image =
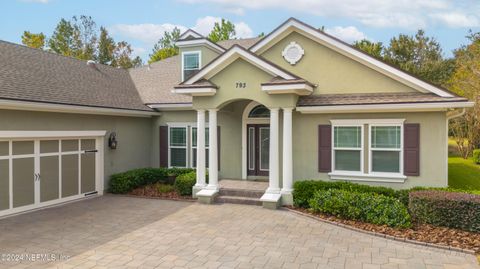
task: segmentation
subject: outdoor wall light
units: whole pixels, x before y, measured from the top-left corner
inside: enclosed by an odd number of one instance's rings
[[[116,149],[118,144],[118,142],[116,138],[116,134],[115,132],[111,132],[111,133],[108,140],[108,145],[110,149]]]

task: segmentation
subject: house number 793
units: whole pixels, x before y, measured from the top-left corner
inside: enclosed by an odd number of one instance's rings
[[[246,88],[246,83],[244,82],[237,82],[236,84],[236,88]]]

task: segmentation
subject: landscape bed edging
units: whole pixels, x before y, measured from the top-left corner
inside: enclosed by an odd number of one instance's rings
[[[446,246],[430,243],[414,240],[408,239],[401,237],[397,237],[376,232],[369,231],[361,229],[348,225],[324,219],[320,217],[310,214],[305,213],[291,208],[286,207],[282,207],[282,209],[303,216],[307,217],[329,224],[337,226],[354,231],[375,236],[392,240],[400,242],[404,242],[417,245],[435,248],[444,250],[448,250],[458,252],[472,255],[476,255],[475,251],[468,249],[457,248],[457,247]]]

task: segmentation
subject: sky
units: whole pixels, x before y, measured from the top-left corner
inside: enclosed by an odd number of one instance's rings
[[[140,55],[145,62],[155,43],[163,34],[176,26],[183,30],[190,28],[206,35],[220,18],[226,18],[235,24],[238,38],[254,37],[263,32],[267,34],[290,17],[294,17],[315,27],[324,27],[327,32],[349,43],[365,38],[370,40],[387,44],[391,38],[401,33],[413,35],[420,28],[425,30],[428,36],[433,36],[439,41],[446,57],[451,57],[454,49],[468,43],[466,37],[470,30],[480,33],[480,0],[460,0],[456,1],[444,0],[138,0],[134,1],[120,0],[1,0],[0,5],[0,39],[20,44],[23,31],[42,32],[48,36],[52,33],[60,18],[70,19],[74,15],[91,15],[98,27],[103,26],[107,28],[116,41],[124,40],[132,44],[135,55]]]

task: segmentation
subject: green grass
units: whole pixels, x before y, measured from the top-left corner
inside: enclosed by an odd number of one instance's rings
[[[480,190],[480,165],[475,164],[472,159],[473,158],[465,159],[460,157],[451,156],[449,159],[449,186],[453,188],[464,189],[471,189]]]

